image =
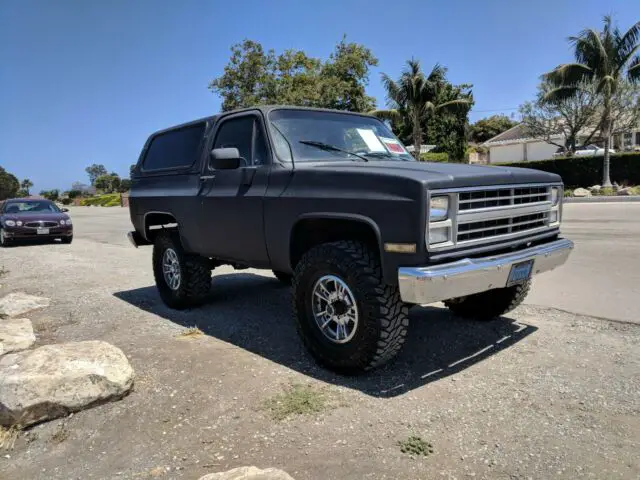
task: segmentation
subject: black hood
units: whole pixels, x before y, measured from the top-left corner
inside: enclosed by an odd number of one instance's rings
[[[410,161],[377,161],[373,160],[368,162],[352,161],[318,162],[308,163],[300,162],[295,165],[296,169],[316,168],[321,169],[332,169],[338,171],[352,171],[356,173],[368,172],[373,174],[409,177],[422,182],[432,188],[451,188],[476,186],[539,183],[561,183],[561,177],[555,174],[529,169],[508,167],[475,165],[452,163],[437,163]]]

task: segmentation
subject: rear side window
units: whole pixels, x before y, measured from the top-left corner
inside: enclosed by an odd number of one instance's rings
[[[143,170],[156,170],[186,167],[193,165],[197,158],[200,151],[200,146],[206,127],[205,123],[198,124],[164,133],[153,138],[146,154],[143,164]]]

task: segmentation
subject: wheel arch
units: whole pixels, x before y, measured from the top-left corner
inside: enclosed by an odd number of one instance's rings
[[[179,225],[175,215],[166,211],[149,211],[144,214],[143,223],[143,236],[149,243],[153,243],[158,232],[167,229],[179,229]]]

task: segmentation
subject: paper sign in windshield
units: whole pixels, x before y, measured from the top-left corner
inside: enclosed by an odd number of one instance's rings
[[[396,140],[392,138],[380,137],[380,139],[383,143],[387,150],[392,153],[398,154],[402,154],[406,153],[404,147]]]
[[[385,152],[385,148],[381,142],[373,131],[368,129],[356,129],[358,133],[363,140],[366,144],[370,152]]]

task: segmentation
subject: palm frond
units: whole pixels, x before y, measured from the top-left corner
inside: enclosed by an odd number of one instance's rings
[[[438,104],[435,109],[439,110],[443,110],[451,112],[454,112],[462,110],[463,112],[465,107],[469,107],[471,105],[471,101],[466,99],[457,99]]]
[[[608,53],[600,33],[592,29],[585,29],[577,37],[573,37],[569,40],[574,43],[576,60],[580,64],[586,65],[595,70],[597,70],[608,65]]]
[[[376,117],[382,120],[397,121],[401,119],[402,117],[401,113],[396,109],[388,109],[386,110],[376,110],[368,112],[368,114]]]
[[[587,81],[592,77],[594,72],[593,69],[586,65],[579,63],[573,63],[571,64],[564,64],[557,67],[553,70],[543,75],[543,80],[547,81],[554,86],[558,87],[562,86],[577,85]]]
[[[629,29],[619,40],[618,47],[619,53],[621,58],[628,57],[631,51],[636,49],[638,45],[638,41],[640,40],[640,21],[639,21],[629,28]]]
[[[629,65],[629,67],[627,71],[627,75],[630,82],[635,83],[640,83],[640,55],[636,55]]]
[[[628,54],[623,57],[619,59],[617,68],[616,73],[618,74],[622,72],[629,61],[633,58],[636,53],[636,52],[640,50],[640,44],[638,44],[632,49],[628,52]]]
[[[578,93],[580,91],[580,87],[576,86],[559,86],[561,87],[553,88],[546,92],[542,98],[543,102],[550,104],[560,103],[575,97]]]
[[[387,93],[387,102],[388,106],[395,107],[403,104],[405,100],[404,95],[402,89],[391,77],[384,73],[382,73],[381,76],[383,85]]]

